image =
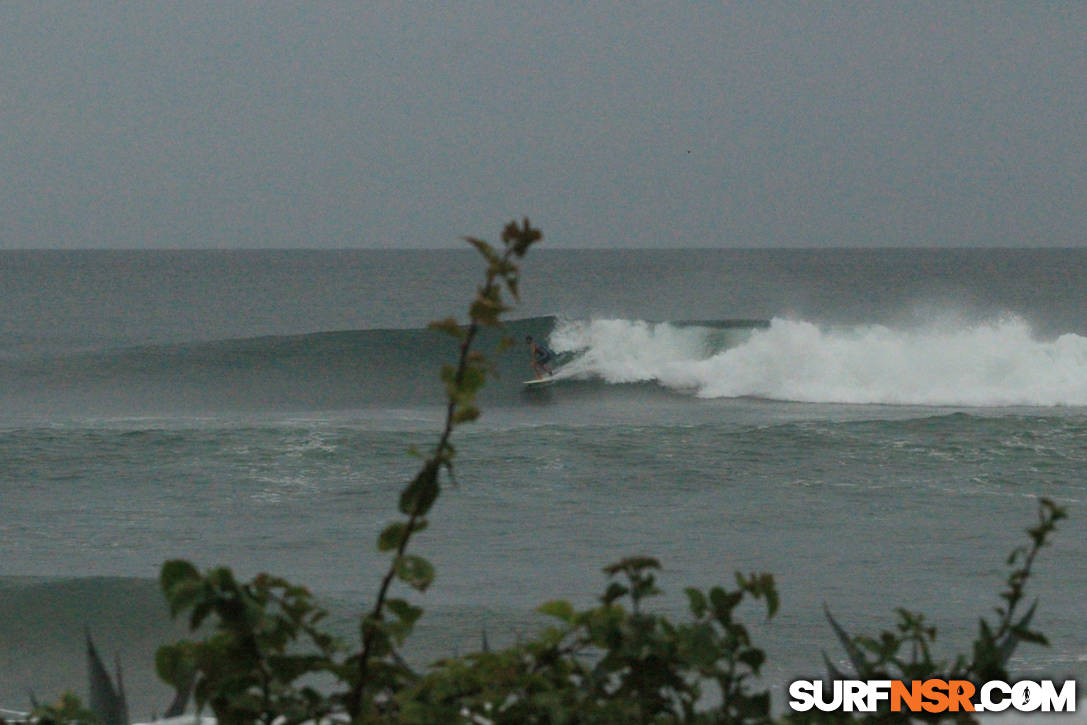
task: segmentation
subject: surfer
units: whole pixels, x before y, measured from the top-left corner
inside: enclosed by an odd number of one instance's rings
[[[536,375],[537,379],[542,379],[545,373],[552,376],[553,370],[546,365],[554,359],[554,353],[544,345],[535,341],[532,336],[526,336],[525,341],[530,347],[530,356],[533,369]]]

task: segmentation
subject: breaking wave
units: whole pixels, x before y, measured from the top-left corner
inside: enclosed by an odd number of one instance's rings
[[[764,329],[727,329],[612,319],[560,323],[550,338],[556,350],[577,353],[576,359],[561,371],[564,378],[599,379],[612,384],[650,381],[703,398],[747,396],[786,401],[864,404],[996,406],[1087,406],[1087,338],[1068,333],[1051,340],[1038,339],[1024,320],[1011,316],[984,323],[935,324],[917,329],[895,329],[881,325],[823,327],[807,321],[776,318]]]
[[[518,344],[527,333],[546,340],[559,355],[556,378],[574,383],[549,388],[562,400],[592,400],[621,384],[659,385],[665,390],[703,398],[750,397],[797,402],[969,406],[1087,406],[1087,337],[1071,334],[1041,340],[1021,318],[1009,317],[984,323],[948,323],[909,328],[868,325],[828,327],[797,319],[654,322],[624,319],[564,320],[541,316],[512,322],[504,332]],[[438,369],[456,358],[456,341],[425,328],[332,332],[22,356],[0,360],[0,403],[7,414],[148,414],[229,410],[311,410],[432,406],[444,395]],[[497,353],[500,333],[488,330],[479,344],[494,360],[498,376],[483,389],[483,405],[522,404],[522,381],[531,375],[527,351],[521,343]],[[623,395],[640,395],[636,388],[626,388]]]

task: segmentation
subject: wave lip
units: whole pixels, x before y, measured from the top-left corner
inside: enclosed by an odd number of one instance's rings
[[[916,329],[896,329],[882,325],[822,327],[808,321],[774,318],[766,329],[727,329],[625,320],[602,320],[560,324],[551,337],[556,350],[580,351],[579,357],[562,372],[571,377],[598,377],[611,384],[651,381],[672,389],[689,392],[701,398],[752,397],[786,401],[824,403],[959,406],[975,407],[1087,405],[1087,338],[1069,333],[1050,341],[1037,339],[1026,321],[1013,315],[983,323],[934,324]]]

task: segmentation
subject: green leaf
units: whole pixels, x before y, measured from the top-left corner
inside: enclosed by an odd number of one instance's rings
[[[575,613],[571,604],[564,600],[551,600],[538,607],[536,611],[542,614],[556,618],[569,623],[572,623]]]
[[[517,239],[520,234],[520,230],[515,219],[507,223],[503,230],[501,237],[504,243],[508,244]]]
[[[363,640],[369,642],[371,655],[376,658],[385,657],[393,648],[387,623],[381,619],[368,614],[362,619],[360,630]]]
[[[187,582],[200,581],[201,577],[195,566],[186,560],[169,560],[162,565],[160,576],[160,586],[169,599],[172,590],[180,584]]]
[[[1047,646],[1050,644],[1048,638],[1039,632],[1029,630],[1013,631],[1014,636],[1020,640],[1026,642],[1038,644],[1043,646]]]
[[[230,592],[235,592],[238,588],[232,572],[228,567],[218,567],[208,572],[206,579],[208,583],[217,588]]]
[[[778,609],[779,601],[772,574],[767,573],[753,574],[746,578],[737,571],[736,578],[742,589],[750,593],[757,598],[765,597],[767,602],[768,616],[772,618]]]
[[[479,366],[470,365],[465,367],[462,373],[459,381],[456,381],[456,389],[459,393],[473,396],[477,391],[483,387],[486,381],[486,369]]]
[[[517,257],[521,257],[526,253],[529,246],[542,238],[542,234],[537,230],[532,228],[528,219],[524,217],[522,226],[519,227],[515,220],[506,225],[502,234],[502,240],[514,253]]]
[[[758,649],[749,649],[740,653],[736,658],[741,662],[747,665],[751,670],[757,674],[765,660],[765,655],[763,651]]]
[[[499,262],[501,258],[494,248],[488,243],[480,239],[472,237],[464,237],[464,240],[470,244],[478,250],[484,258],[493,264]]]
[[[469,310],[469,314],[473,321],[485,326],[499,326],[499,316],[509,308],[496,299],[479,294],[471,305]]]
[[[423,609],[412,605],[403,599],[393,598],[386,601],[387,608],[401,621],[409,626],[413,626],[423,613]]]
[[[722,655],[721,650],[715,638],[712,626],[706,623],[701,623],[689,628],[682,632],[687,651],[687,656],[695,665],[706,668],[711,667]]]
[[[520,301],[519,292],[519,281],[517,277],[507,277],[506,280],[507,287],[511,295],[515,300]]]
[[[709,594],[710,602],[713,608],[715,617],[724,624],[730,621],[732,610],[739,604],[742,599],[742,592],[727,592],[720,587],[712,587]]]
[[[979,619],[979,635],[978,639],[982,642],[987,643],[991,643],[995,641],[993,633],[988,622],[984,619]]]
[[[701,591],[697,589],[688,587],[684,590],[688,598],[691,612],[697,617],[702,617],[707,609],[707,602],[705,597]]]
[[[400,556],[396,563],[395,568],[397,577],[419,591],[424,591],[432,583],[435,573],[433,566],[424,558],[413,555]]]
[[[388,526],[379,534],[378,541],[378,551],[385,551],[396,550],[409,533],[407,522],[395,522]],[[421,519],[417,519],[411,529],[411,534],[423,530],[428,526],[426,520]]]
[[[214,605],[213,601],[204,600],[199,602],[194,607],[190,619],[190,630],[196,630],[207,616],[213,611]]]
[[[626,573],[629,577],[646,569],[655,569],[659,570],[661,567],[659,562],[656,558],[647,556],[631,556],[604,567],[603,571],[611,577],[619,573]]]
[[[780,603],[778,594],[776,588],[765,591],[767,601],[768,617],[773,617],[777,612]]]
[[[604,594],[601,598],[602,602],[606,605],[609,605],[617,599],[627,594],[629,590],[627,587],[617,582],[611,582],[608,586]]]
[[[415,623],[423,614],[423,610],[410,604],[402,599],[388,599],[385,603],[386,608],[397,617],[397,621],[386,623],[387,631],[398,643],[402,643],[412,632],[415,627]]]
[[[176,584],[166,596],[168,603],[171,617],[175,617],[181,612],[186,610],[200,602],[208,595],[210,589],[200,580],[195,581],[184,581]]]
[[[462,340],[466,335],[466,331],[459,324],[455,318],[449,317],[442,320],[434,321],[428,324],[429,329],[444,333],[458,340]]]
[[[267,657],[268,668],[275,678],[283,682],[289,683],[305,675],[310,675],[327,670],[330,664],[327,658],[319,655],[288,655],[278,654]]]
[[[438,476],[439,466],[434,460],[428,460],[424,465],[410,484],[402,491],[399,503],[399,510],[404,514],[422,516],[430,509],[439,492]]]
[[[191,648],[188,643],[180,642],[174,644],[160,646],[155,655],[155,666],[157,674],[162,680],[180,690],[190,684],[195,672],[195,664]]]
[[[854,675],[858,678],[866,678],[870,672],[869,664],[860,649],[854,644],[853,639],[833,617],[828,608],[824,604],[824,614],[847,655],[854,668]]]
[[[480,411],[475,405],[467,405],[466,406],[458,407],[453,415],[452,420],[455,423],[462,423],[474,421],[480,416]]]

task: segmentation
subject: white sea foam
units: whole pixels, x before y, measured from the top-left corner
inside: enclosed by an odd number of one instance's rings
[[[881,325],[826,327],[799,320],[774,318],[767,329],[755,329],[721,347],[719,329],[614,319],[561,323],[550,339],[555,351],[577,352],[578,356],[561,370],[561,377],[598,378],[610,383],[652,381],[705,398],[750,396],[802,402],[992,406],[1025,405],[1030,406],[1087,405],[1087,337],[1067,333],[1051,341],[1037,338],[1026,321],[1010,316],[984,323],[941,323],[913,329],[896,329]]]

